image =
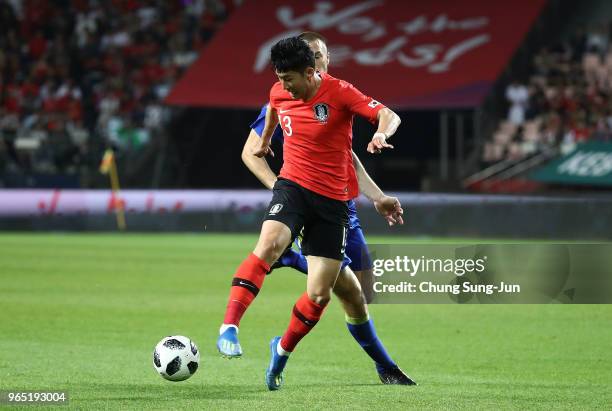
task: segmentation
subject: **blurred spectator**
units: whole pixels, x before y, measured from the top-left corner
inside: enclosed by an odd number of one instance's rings
[[[531,77],[526,85],[515,80],[506,88],[506,98],[509,103],[508,121],[502,121],[483,153],[483,160],[488,163],[508,159],[520,160],[534,153],[555,150],[566,153],[577,144],[591,140],[612,141],[612,49],[610,41],[609,23],[591,27],[578,27],[567,41],[542,48],[533,58]]]
[[[5,107],[0,110],[0,131],[10,154],[12,144],[16,137],[19,126],[19,118],[17,112],[9,110]]]
[[[535,82],[529,94],[529,99],[527,105],[526,118],[530,120],[539,116],[546,112],[549,106],[543,88]]]
[[[525,121],[525,114],[529,96],[528,91],[526,86],[515,81],[509,85],[506,91],[506,98],[511,104],[508,116],[508,120],[513,123],[519,125]]]
[[[113,145],[116,149],[135,154],[157,133],[161,132],[169,120],[167,110],[161,103],[182,72],[197,59],[199,49],[241,1],[235,0],[178,0],[110,1],[88,0],[56,1],[34,0],[0,0],[0,181],[3,172],[36,173],[76,173],[93,174],[105,145]]]
[[[602,24],[592,28],[587,35],[586,45],[588,51],[603,54],[607,50],[608,46],[608,24]]]

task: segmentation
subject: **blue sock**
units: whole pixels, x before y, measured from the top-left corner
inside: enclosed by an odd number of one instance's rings
[[[295,269],[307,275],[308,270],[306,258],[301,254],[292,249],[288,249],[283,256],[283,263],[286,263],[286,265]]]
[[[372,359],[376,364],[376,368],[380,371],[383,369],[396,367],[396,365],[390,357],[376,333],[372,320],[367,317],[363,319],[354,319],[347,317],[347,327],[354,338],[364,350]]]

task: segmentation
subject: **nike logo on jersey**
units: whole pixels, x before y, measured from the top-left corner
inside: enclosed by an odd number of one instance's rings
[[[280,113],[282,114],[290,111],[292,110],[281,110],[283,109],[279,110],[279,114]]]

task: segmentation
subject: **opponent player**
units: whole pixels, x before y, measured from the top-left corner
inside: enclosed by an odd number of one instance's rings
[[[308,256],[307,292],[296,302],[289,327],[282,340],[278,337],[271,342],[272,360],[266,376],[269,389],[279,389],[282,380],[281,374],[289,354],[305,334],[315,325],[330,297],[330,293],[338,275],[343,255],[348,218],[348,173],[352,166],[352,158],[350,153],[352,116],[357,113],[379,121],[378,132],[367,147],[371,153],[391,146],[386,143],[386,136],[394,133],[399,122],[396,115],[378,103],[365,97],[350,85],[325,74],[316,74],[314,68],[314,56],[305,42],[297,38],[290,38],[280,42],[272,48],[272,61],[280,81],[273,87],[260,147],[253,154],[260,156],[270,153],[269,145],[273,130],[281,119],[286,139],[284,147],[285,161],[280,176],[274,187],[274,195],[255,250],[238,269],[227,312],[244,310],[245,305],[241,303],[239,290],[256,293],[271,263],[276,260],[300,230],[304,227],[303,253]]]

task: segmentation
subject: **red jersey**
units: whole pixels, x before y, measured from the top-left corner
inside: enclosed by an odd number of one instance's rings
[[[270,106],[277,111],[284,138],[283,154],[285,159],[279,176],[295,182],[303,187],[329,198],[345,201],[358,196],[358,186],[351,154],[353,116],[357,114],[372,122],[376,122],[378,112],[386,106],[364,95],[351,84],[324,73],[320,73],[322,79],[319,89],[313,98],[306,102],[292,98],[279,82],[275,83],[270,92]]]

